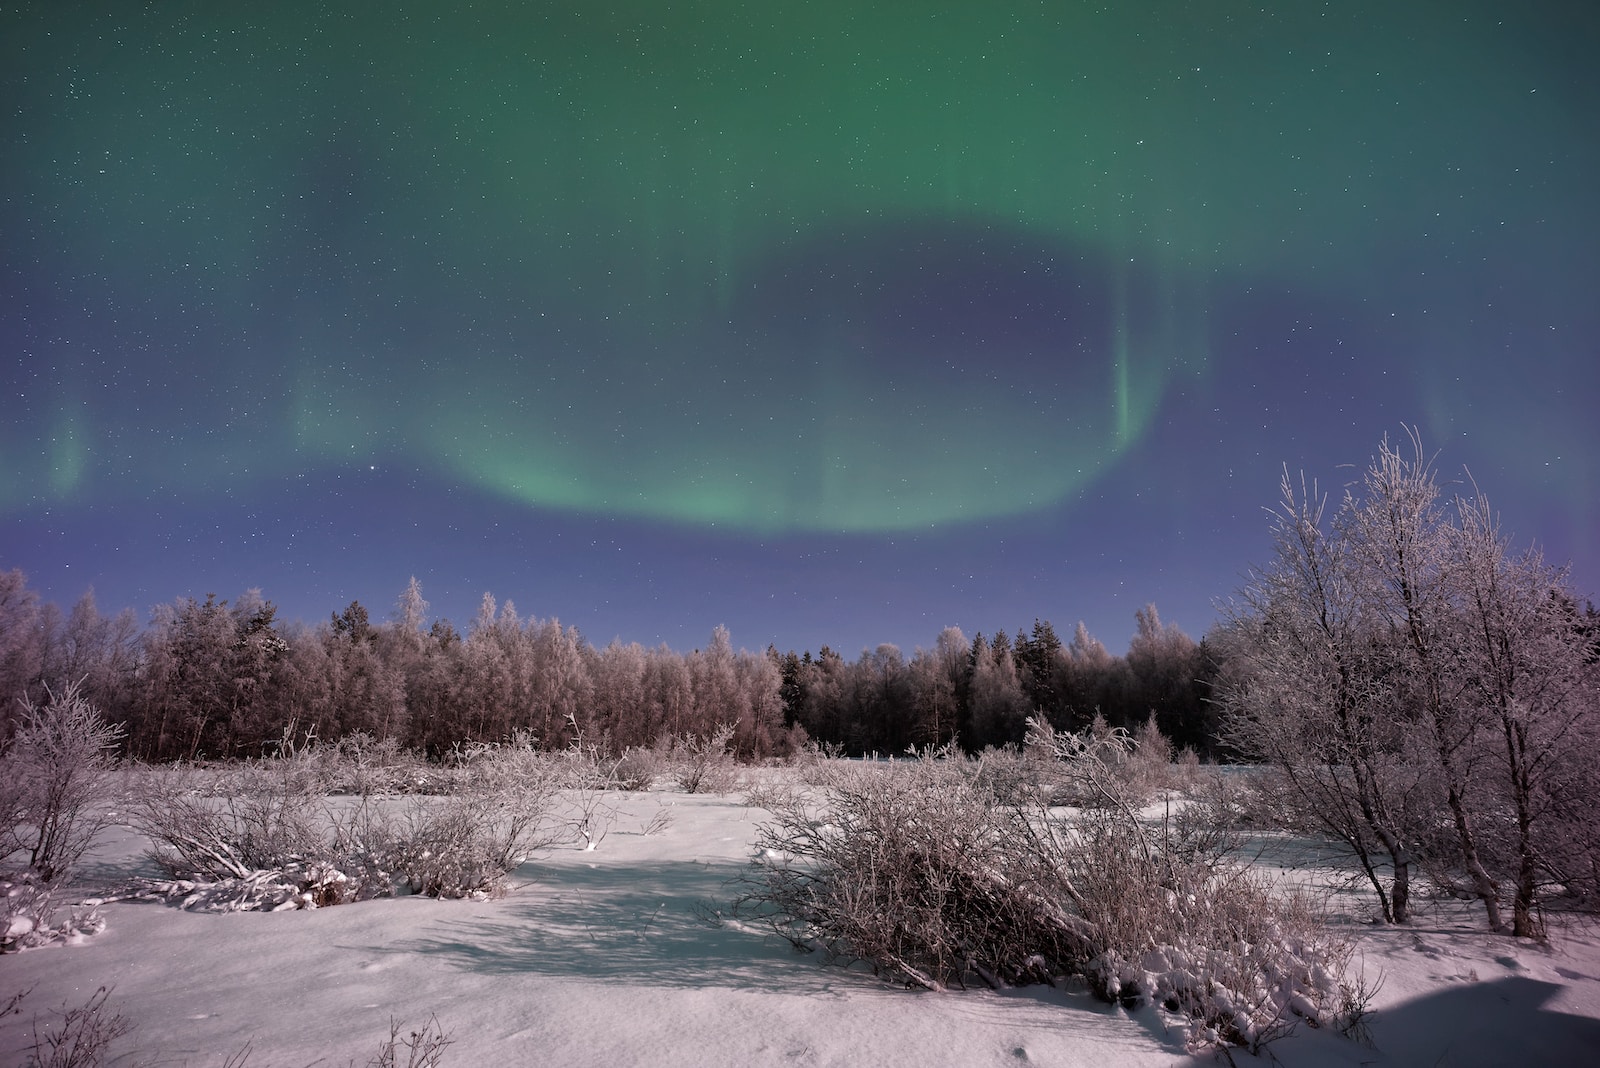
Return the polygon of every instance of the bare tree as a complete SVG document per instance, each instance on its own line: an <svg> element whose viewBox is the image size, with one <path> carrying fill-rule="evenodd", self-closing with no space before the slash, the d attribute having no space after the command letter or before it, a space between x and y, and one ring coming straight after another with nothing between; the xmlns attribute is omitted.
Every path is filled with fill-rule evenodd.
<svg viewBox="0 0 1600 1068"><path fill-rule="evenodd" d="M1431 463L1414 431L1406 454L1385 442L1331 521L1319 491L1285 478L1274 524L1274 560L1247 584L1221 638L1238 659L1217 685L1234 746L1277 767L1291 819L1323 830L1348 847L1376 888L1386 919L1405 920L1411 867L1426 859L1481 901L1491 929L1536 935L1535 908L1540 885L1580 883L1595 854L1583 797L1594 784L1598 706L1593 656L1564 577L1532 553L1512 557L1482 496L1442 501ZM1375 859L1385 853L1393 875L1386 892ZM1512 923L1505 925L1502 904L1505 884L1512 884ZM1592 843L1558 860L1559 841Z"/></svg>
<svg viewBox="0 0 1600 1068"><path fill-rule="evenodd" d="M1504 929L1497 885L1483 863L1477 814L1470 803L1481 720L1471 702L1464 699L1464 677L1450 668L1459 651L1455 632L1466 563L1457 549L1457 532L1440 497L1431 462L1424 454L1419 435L1412 431L1410 455L1403 454L1385 439L1363 478L1360 498L1348 493L1340 515L1340 535L1348 545L1354 566L1350 575L1379 655L1385 660L1385 691L1393 713L1421 728L1431 744L1433 765L1454 831L1454 849L1474 894L1484 906L1491 929Z"/></svg>
<svg viewBox="0 0 1600 1068"><path fill-rule="evenodd" d="M1490 790L1511 811L1514 834L1509 860L1512 889L1512 932L1520 937L1542 935L1535 911L1541 882L1574 883L1586 874L1581 865L1597 839L1591 816L1600 710L1591 644L1578 625L1576 603L1568 591L1564 573L1547 565L1535 549L1513 556L1485 497L1458 500L1461 613L1456 650L1471 696L1489 726L1484 743L1499 783Z"/></svg>
<svg viewBox="0 0 1600 1068"><path fill-rule="evenodd" d="M1269 764L1279 772L1284 812L1291 822L1326 834L1346 848L1374 888L1385 921L1404 922L1409 918L1410 881L1417 851L1415 816L1418 775L1410 765L1404 732L1385 698L1383 665L1364 621L1349 543L1329 533L1325 498L1314 483L1295 486L1285 471L1273 524L1273 558L1242 590L1221 637L1235 669L1218 682L1217 698L1226 709L1228 742L1242 754Z"/></svg>

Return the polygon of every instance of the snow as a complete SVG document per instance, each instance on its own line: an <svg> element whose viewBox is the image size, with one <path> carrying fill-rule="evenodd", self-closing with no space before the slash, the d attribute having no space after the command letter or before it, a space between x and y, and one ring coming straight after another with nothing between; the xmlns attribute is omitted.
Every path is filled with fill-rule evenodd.
<svg viewBox="0 0 1600 1068"><path fill-rule="evenodd" d="M0 1002L29 987L22 1014L0 1022L0 1064L22 1063L32 1016L86 1001L101 984L114 987L109 1006L138 1025L115 1049L164 1064L214 1065L248 1045L251 1066L365 1063L388 1033L391 1018L418 1028L434 1015L453 1039L445 1065L702 1066L778 1064L902 1066L1039 1064L1101 1068L1214 1062L1185 1054L1181 1034L1152 1009L1129 1012L1048 987L932 993L890 988L867 973L833 967L758 928L716 914L751 854L762 812L730 797L658 792L609 796L611 825L593 850L580 840L538 856L518 870L519 884L501 900L385 899L307 911L222 913L186 910L154 901L112 901L100 907L106 930L74 942L0 958ZM1348 931L1373 982L1383 976L1370 1023L1373 1048L1307 1028L1270 1047L1270 1055L1290 1067L1600 1063L1600 930L1559 923L1549 946L1490 935L1472 910L1453 904L1428 906L1415 924L1393 929L1353 923ZM88 859L85 879L102 886L155 872L142 858L145 842L128 830L109 833Z"/></svg>

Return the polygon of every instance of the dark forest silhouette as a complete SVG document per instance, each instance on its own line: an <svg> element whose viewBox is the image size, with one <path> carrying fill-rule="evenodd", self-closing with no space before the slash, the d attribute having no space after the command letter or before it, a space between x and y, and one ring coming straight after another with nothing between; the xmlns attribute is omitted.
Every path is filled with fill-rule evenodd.
<svg viewBox="0 0 1600 1068"><path fill-rule="evenodd" d="M356 601L317 626L280 622L273 603L252 589L232 600L184 598L159 606L143 626L129 610L111 617L100 613L91 590L66 613L28 588L23 571L0 572L0 694L43 700L45 688L80 680L83 695L124 729L127 754L149 760L244 757L273 752L285 743L333 743L357 733L438 756L461 744L524 737L549 750L567 747L577 735L612 752L653 745L665 737L708 737L724 724L735 726L734 747L747 760L786 755L807 742L852 755L955 743L969 751L1021 742L1027 717L1039 715L1059 730L1080 730L1098 714L1112 727L1136 728L1151 716L1173 745L1215 756L1219 734L1205 694L1217 668L1209 646L1162 622L1153 604L1136 612L1137 630L1125 655L1113 655L1080 624L1065 644L1045 619L1028 628L969 637L952 627L909 656L885 643L850 660L825 645L815 653L735 650L728 630L718 626L705 647L687 652L616 641L599 648L557 619L521 618L511 602L486 597L464 633L448 620L431 618L415 579L383 622ZM9 736L19 702L7 700L3 723Z"/></svg>

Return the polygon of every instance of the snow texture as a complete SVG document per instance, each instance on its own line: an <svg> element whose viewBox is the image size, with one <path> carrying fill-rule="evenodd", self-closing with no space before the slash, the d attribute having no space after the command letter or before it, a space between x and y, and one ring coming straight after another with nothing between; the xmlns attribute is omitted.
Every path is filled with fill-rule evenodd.
<svg viewBox="0 0 1600 1068"><path fill-rule="evenodd" d="M762 811L742 805L739 795L618 794L615 819L599 848L560 847L525 863L510 894L498 900L441 900L407 895L313 910L211 912L145 900L111 900L98 907L107 927L95 935L0 958L0 1000L31 987L21 1014L0 1022L0 1064L22 1063L32 1015L85 1002L101 984L114 987L108 1005L138 1025L116 1048L164 1065L216 1065L249 1043L252 1066L364 1063L388 1034L390 1018L418 1027L434 1014L453 1039L445 1065L694 1066L785 1064L902 1066L1039 1064L1101 1068L1216 1063L1184 1052L1182 1030L1155 1008L1106 1007L1085 993L1041 987L937 993L902 990L799 953L767 931L716 914L750 857ZM1549 946L1488 934L1470 908L1425 905L1416 923L1396 929L1354 923L1348 931L1371 979L1383 978L1370 1022L1372 1048L1308 1027L1270 1047L1270 1056L1290 1067L1600 1063L1600 931L1559 922ZM142 858L144 840L122 829L108 834L85 862L86 879L102 888L156 873Z"/></svg>

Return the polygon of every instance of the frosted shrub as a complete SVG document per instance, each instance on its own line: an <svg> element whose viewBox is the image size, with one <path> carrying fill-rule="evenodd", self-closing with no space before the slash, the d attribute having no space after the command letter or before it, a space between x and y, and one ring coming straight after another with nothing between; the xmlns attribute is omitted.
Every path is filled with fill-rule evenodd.
<svg viewBox="0 0 1600 1068"><path fill-rule="evenodd" d="M83 907L70 909L65 920L58 913L59 885L43 881L31 872L0 875L0 954L62 943L73 943L103 930L106 923L93 903Z"/></svg>
<svg viewBox="0 0 1600 1068"><path fill-rule="evenodd" d="M1162 791L1178 788L1179 784L1172 743L1161 733L1152 712L1132 736L1132 748L1120 766L1126 789L1134 797L1150 797Z"/></svg>
<svg viewBox="0 0 1600 1068"><path fill-rule="evenodd" d="M133 785L129 816L133 827L151 839L150 859L173 880L147 890L183 907L222 911L319 907L386 895L393 892L386 857L391 848L385 821L366 799L350 811L332 811L320 789L321 777L310 773L302 758L279 758L218 769L199 769L184 765L142 768Z"/></svg>
<svg viewBox="0 0 1600 1068"><path fill-rule="evenodd" d="M1147 754L1141 751L1141 743L1122 728L1110 728L1098 713L1090 728L1079 734L1056 731L1043 719L1028 718L1024 747L1029 756L1049 769L1043 772L1055 786L1055 803L1094 807L1107 805L1138 806L1149 800L1163 783L1171 749L1150 723L1150 729L1162 743Z"/></svg>
<svg viewBox="0 0 1600 1068"><path fill-rule="evenodd" d="M609 764L608 770L610 782L614 788L626 791L641 792L650 790L661 771L661 758L655 750L636 746L627 748L622 754Z"/></svg>
<svg viewBox="0 0 1600 1068"><path fill-rule="evenodd" d="M673 780L684 793L727 793L737 788L739 780L738 769L729 748L735 733L735 726L728 724L719 727L708 737L686 735L674 740L670 756Z"/></svg>
<svg viewBox="0 0 1600 1068"><path fill-rule="evenodd" d="M844 757L842 747L831 743L809 743L795 761L800 779L805 784L816 787L825 787L833 785L843 776L847 776L861 765Z"/></svg>
<svg viewBox="0 0 1600 1068"><path fill-rule="evenodd" d="M974 762L971 769L981 787L996 801L1005 804L1051 803L1056 800L1059 776L1053 760L1044 758L1035 752L1019 750L1012 746L1003 748L986 748Z"/></svg>
<svg viewBox="0 0 1600 1068"><path fill-rule="evenodd" d="M1200 822L1173 819L1151 826L1136 814L1117 754L1127 752L1124 737L1054 736L1062 784L1090 803L1076 811L1002 798L962 761L923 759L841 776L827 789L768 798L774 819L758 830L756 853L737 909L766 922L792 943L843 962L866 961L883 977L934 990L976 978L992 986L1078 977L1107 1002L1160 1006L1187 1019L1193 1046L1242 1045L1255 1051L1300 1021L1338 1026L1359 1013L1364 997L1343 981L1348 949L1327 933L1320 914L1305 898L1282 894L1226 856L1227 838Z"/></svg>
<svg viewBox="0 0 1600 1068"><path fill-rule="evenodd" d="M1091 949L1083 923L1035 890L1028 858L1010 847L1011 819L959 766L927 761L906 762L890 773L866 768L840 780L822 796L791 795L787 803L774 796L773 820L758 829L756 859L737 908L762 919L798 947L822 950L832 961L866 961L884 978L938 990L976 975L991 984L1046 979L1054 962L1086 963Z"/></svg>
<svg viewBox="0 0 1600 1068"><path fill-rule="evenodd" d="M394 870L412 892L447 898L496 896L504 891L505 878L535 852L552 844L558 834L551 812L562 772L546 757L525 745L479 751L470 762L455 793L445 798L413 798L400 821L391 858Z"/></svg>
<svg viewBox="0 0 1600 1068"><path fill-rule="evenodd" d="M66 1005L50 1013L55 1022L35 1016L30 1030L32 1039L23 1068L100 1068L104 1065L123 1063L132 1053L112 1054L112 1048L137 1030L137 1024L109 1006L112 989L101 985L82 1005ZM408 1029L392 1017L387 1039L379 1042L375 1053L361 1068L438 1068L443 1062L443 1053L455 1041L434 1015L420 1028ZM0 1007L0 1018L21 1012L21 1003L29 992L22 991ZM242 1068L249 1061L250 1049L248 1045L222 1062L224 1068ZM136 1060L137 1064L166 1063L166 1057L158 1061Z"/></svg>
<svg viewBox="0 0 1600 1068"><path fill-rule="evenodd" d="M110 1047L135 1029L135 1024L120 1013L106 1008L111 988L102 986L81 1006L67 1006L55 1013L56 1022L50 1026L35 1016L31 1030L33 1042L28 1051L27 1068L97 1068L110 1062Z"/></svg>
<svg viewBox="0 0 1600 1068"><path fill-rule="evenodd" d="M270 760L239 766L222 775L183 766L143 769L129 813L134 826L152 840L152 860L174 880L151 891L187 908L265 910L329 906L389 895L399 882L412 892L441 897L489 896L502 892L506 875L552 838L549 814L559 779L548 758L526 747L480 748L456 773L455 792L443 797L412 796L398 813L372 796L333 805L294 759Z"/></svg>
<svg viewBox="0 0 1600 1068"><path fill-rule="evenodd" d="M316 777L302 775L303 767L287 758L240 765L221 773L184 764L141 768L132 785L129 814L133 826L151 840L150 857L161 870L175 878L205 881L246 877L260 870L279 868L324 852L325 836L318 817L323 798Z"/></svg>
<svg viewBox="0 0 1600 1068"><path fill-rule="evenodd" d="M341 738L335 747L317 747L325 761L326 792L356 794L362 796L431 792L440 786L438 773L417 755L404 749L395 738L376 739L361 731Z"/></svg>
<svg viewBox="0 0 1600 1068"><path fill-rule="evenodd" d="M1097 951L1081 974L1097 997L1131 1006L1156 1004L1189 1019L1192 1046L1241 1045L1255 1052L1303 1019L1315 1026L1342 1026L1347 1005L1355 999L1344 979L1350 947L1328 933L1319 902L1300 891L1281 892L1262 876L1225 856L1220 847L1227 838L1204 824L1173 820L1154 828L1129 819L1110 807L1085 811L1056 821L1030 843L1075 909L1092 927Z"/></svg>
<svg viewBox="0 0 1600 1068"><path fill-rule="evenodd" d="M122 728L105 722L96 708L80 695L78 683L70 683L58 692L48 691L45 703L37 706L29 697L22 698L21 726L0 757L0 865L21 858L27 869L46 882L63 881L112 818L106 807L113 797L114 751L122 736Z"/></svg>
<svg viewBox="0 0 1600 1068"><path fill-rule="evenodd" d="M121 728L106 723L74 683L47 694L43 705L23 697L20 727L0 756L0 953L91 935L104 925L93 910L61 920L56 916L58 897L80 859L112 819L114 750L121 737Z"/></svg>

